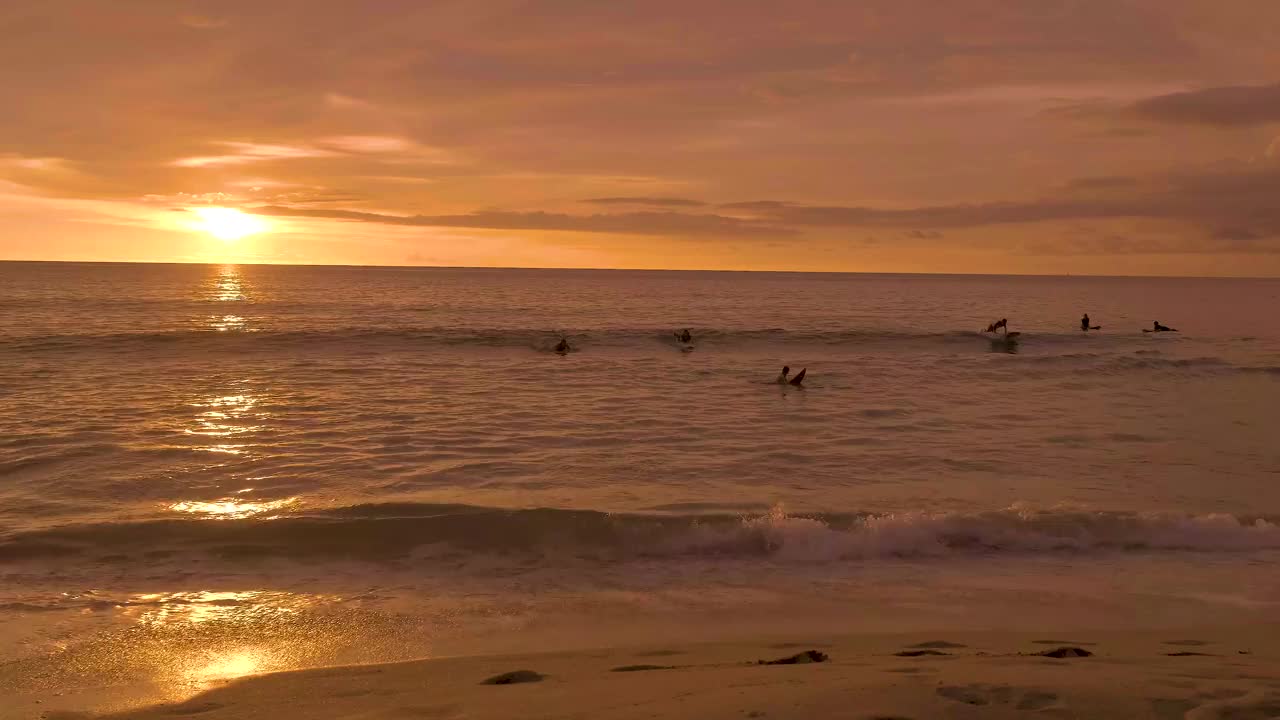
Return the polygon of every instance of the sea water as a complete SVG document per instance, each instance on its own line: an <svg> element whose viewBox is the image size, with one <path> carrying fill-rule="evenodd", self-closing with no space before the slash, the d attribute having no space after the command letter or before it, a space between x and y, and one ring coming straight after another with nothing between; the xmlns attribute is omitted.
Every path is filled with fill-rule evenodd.
<svg viewBox="0 0 1280 720"><path fill-rule="evenodd" d="M133 701L180 696L233 676L316 665L475 653L754 635L940 628L1155 626L1275 617L1280 606L1280 280L0 263L0 696L56 690ZM980 331L1002 316L1020 336L1011 344ZM775 383L782 366L808 371L802 389ZM1157 320L1180 333L1143 333ZM1078 329L1084 312L1101 330ZM673 335L688 327L691 350ZM573 351L552 351L563 336Z"/></svg>

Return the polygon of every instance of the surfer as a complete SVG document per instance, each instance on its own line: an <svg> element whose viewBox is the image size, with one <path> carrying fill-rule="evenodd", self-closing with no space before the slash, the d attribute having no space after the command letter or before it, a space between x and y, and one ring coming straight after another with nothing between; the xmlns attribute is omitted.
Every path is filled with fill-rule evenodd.
<svg viewBox="0 0 1280 720"><path fill-rule="evenodd" d="M566 338L562 337L554 349L555 353L565 354L572 351L572 349Z"/></svg>
<svg viewBox="0 0 1280 720"><path fill-rule="evenodd" d="M787 384L798 387L802 386L803 381L806 375L808 369L803 369L793 378L789 378L790 368L785 365L775 382L780 385Z"/></svg>
<svg viewBox="0 0 1280 720"><path fill-rule="evenodd" d="M681 332L675 334L675 336L679 342L687 344L691 342L692 338L690 330L686 328Z"/></svg>
<svg viewBox="0 0 1280 720"><path fill-rule="evenodd" d="M1081 330L1087 332L1090 328L1090 319L1087 313L1085 313L1082 318L1080 322Z"/></svg>
<svg viewBox="0 0 1280 720"><path fill-rule="evenodd" d="M1153 327L1152 332L1177 332L1177 330L1163 325L1158 322L1160 321L1153 321Z"/></svg>
<svg viewBox="0 0 1280 720"><path fill-rule="evenodd" d="M1007 318L1003 318L989 325L985 332L993 333L1000 329L1004 330L1006 334L1008 333Z"/></svg>

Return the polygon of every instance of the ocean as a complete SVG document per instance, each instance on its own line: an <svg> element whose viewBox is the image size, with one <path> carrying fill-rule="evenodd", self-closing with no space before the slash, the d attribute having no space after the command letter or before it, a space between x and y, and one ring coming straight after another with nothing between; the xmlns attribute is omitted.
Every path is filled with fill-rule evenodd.
<svg viewBox="0 0 1280 720"><path fill-rule="evenodd" d="M1152 627L1219 619L1275 618L1280 605L1280 280L22 263L0 263L0 697L56 689L104 707L182 696L239 675L312 666L479 653L732 637L748 630L804 639L853 630ZM979 332L1001 316L1020 337L1011 345ZM808 370L802 389L775 383L781 366ZM1142 333L1157 320L1180 333ZM1080 331L1082 312L1102 329ZM688 327L691 349L672 335ZM562 336L574 351L553 352Z"/></svg>

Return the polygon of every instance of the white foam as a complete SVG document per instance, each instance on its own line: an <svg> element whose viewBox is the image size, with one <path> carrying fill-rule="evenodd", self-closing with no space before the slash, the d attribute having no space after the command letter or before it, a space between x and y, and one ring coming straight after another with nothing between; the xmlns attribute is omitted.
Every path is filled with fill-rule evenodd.
<svg viewBox="0 0 1280 720"><path fill-rule="evenodd" d="M1238 551L1280 549L1280 525L1261 519L1241 519L1229 514L1185 515L1158 513L1123 514L1074 511L1036 511L1018 507L978 514L919 512L867 516L842 529L818 519L790 515L778 506L765 515L743 519L741 526L733 529L702 527L665 543L656 554L748 553L763 554L784 562L827 562L852 559L945 557L954 554L1172 550L1195 551Z"/></svg>

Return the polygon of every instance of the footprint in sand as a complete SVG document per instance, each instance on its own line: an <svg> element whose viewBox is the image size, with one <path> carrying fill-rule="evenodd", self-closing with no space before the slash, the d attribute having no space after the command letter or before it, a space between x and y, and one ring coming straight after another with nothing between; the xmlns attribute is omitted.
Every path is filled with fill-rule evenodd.
<svg viewBox="0 0 1280 720"><path fill-rule="evenodd" d="M974 684L962 686L945 686L937 688L935 692L942 697L955 702L977 706L1014 704L1015 709L1033 711L1059 707L1059 697L1054 693L1031 689L1027 690L1001 685Z"/></svg>

